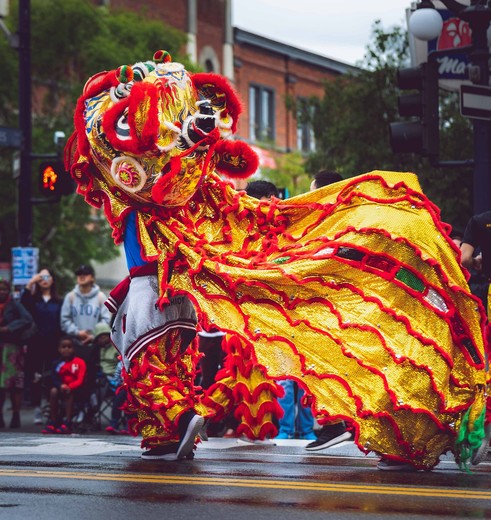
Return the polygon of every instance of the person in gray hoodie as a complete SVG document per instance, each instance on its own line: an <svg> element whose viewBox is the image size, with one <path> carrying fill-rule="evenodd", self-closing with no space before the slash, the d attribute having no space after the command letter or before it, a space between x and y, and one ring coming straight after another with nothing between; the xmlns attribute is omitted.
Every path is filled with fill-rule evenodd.
<svg viewBox="0 0 491 520"><path fill-rule="evenodd" d="M79 342L83 345L90 345L94 338L94 333L97 323L102 322L109 324L111 315L109 311L104 304L106 297L95 281L95 272L91 265L81 265L75 272L77 279L77 283L74 289L67 294L64 299L61 310L61 329L67 334L76 337Z"/></svg>

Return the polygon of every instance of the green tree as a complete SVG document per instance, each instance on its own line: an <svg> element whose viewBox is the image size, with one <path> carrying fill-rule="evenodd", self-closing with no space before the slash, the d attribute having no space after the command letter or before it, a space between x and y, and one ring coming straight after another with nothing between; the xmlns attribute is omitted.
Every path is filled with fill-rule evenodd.
<svg viewBox="0 0 491 520"><path fill-rule="evenodd" d="M305 192L309 190L311 180L304 166L305 161L302 155L298 152L293 152L280 155L276 158L277 167L273 169L271 168L264 168L262 172L263 177L273 183L279 188L287 188L290 196L294 196Z"/></svg>
<svg viewBox="0 0 491 520"><path fill-rule="evenodd" d="M427 159L415 154L394 154L390 148L388 131L389 123L399 119L397 108L396 72L398 68L409 66L407 35L401 28L396 27L386 33L377 21L373 28L372 43L368 46L364 61L356 74L344 76L326 84L323 99L310 99L313 109L313 117L307 109L300 117L308 118L312 123L316 140L316 152L307 159L306 168L312 174L323 168L337 171L345 178L375 170L408 171L416 173L427 196L440 207L443 219L455 225L464 225L471 213L472 173L461 169L445 169L433 167ZM470 125L459 115L455 95L441 92L440 113L441 159L453 159L470 158L472 154ZM458 143L458 151L454 143Z"/></svg>
<svg viewBox="0 0 491 520"><path fill-rule="evenodd" d="M87 0L31 0L31 66L33 98L33 153L50 153L54 151L53 132L60 129L68 136L73 132L73 113L76 100L81 93L84 82L92 75L101 71L115 69L119 65L150 59L157 49L167 49L176 61L182 62L191 70L196 69L180 52L186 40L186 35L142 12L112 11L104 7L97 7ZM38 204L33 207L33 245L40 248L41 263L52 266L60 272L71 272L75 265L92 260L105 261L115 257L117 253L110 237L111 233L105 218L93 210L77 195L71 195L56 204ZM12 178L12 149L0 148L0 261L10 261L10 248L16 245L16 184ZM18 79L18 57L15 49L11 49L3 36L0 40L0 64L5 72L0 87L0 125L17 127ZM6 21L12 33L16 32L18 8L12 1L10 18ZM39 161L34 160L32 166L33 197L39 196L36 179Z"/></svg>

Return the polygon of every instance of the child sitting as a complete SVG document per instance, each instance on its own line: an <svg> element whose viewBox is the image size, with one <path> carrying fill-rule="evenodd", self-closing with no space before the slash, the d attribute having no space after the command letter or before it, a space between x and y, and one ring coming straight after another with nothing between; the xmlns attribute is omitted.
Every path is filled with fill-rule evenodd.
<svg viewBox="0 0 491 520"><path fill-rule="evenodd" d="M59 433L68 434L72 432L72 420L74 404L76 396L81 393L86 373L86 363L80 358L75 356L75 345L73 340L69 335L61 338L58 346L59 358L54 361L52 369L52 387L50 391L50 421L42 433L46 434ZM63 401L65 409L64 421L60 421L59 412L59 399Z"/></svg>

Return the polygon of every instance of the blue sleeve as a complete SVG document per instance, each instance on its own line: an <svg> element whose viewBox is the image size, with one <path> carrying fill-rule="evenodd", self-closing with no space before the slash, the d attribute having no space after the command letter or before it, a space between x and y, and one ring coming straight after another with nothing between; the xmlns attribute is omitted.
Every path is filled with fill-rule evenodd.
<svg viewBox="0 0 491 520"><path fill-rule="evenodd" d="M126 219L123 241L127 265L128 269L138 266L144 265L146 263L141 256L141 247L137 237L136 218L136 212L130 212Z"/></svg>

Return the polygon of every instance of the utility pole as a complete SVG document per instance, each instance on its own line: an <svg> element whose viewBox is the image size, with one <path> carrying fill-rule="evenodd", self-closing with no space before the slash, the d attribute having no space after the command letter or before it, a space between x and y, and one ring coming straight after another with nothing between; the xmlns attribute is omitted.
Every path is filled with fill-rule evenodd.
<svg viewBox="0 0 491 520"><path fill-rule="evenodd" d="M18 181L18 198L17 202L18 214L18 245L23 248L32 244L32 215L31 192L31 154L32 144L31 97L31 62L30 39L30 0L19 0L19 45L18 49L19 55L19 127L22 134L22 140L20 152L20 173Z"/></svg>

